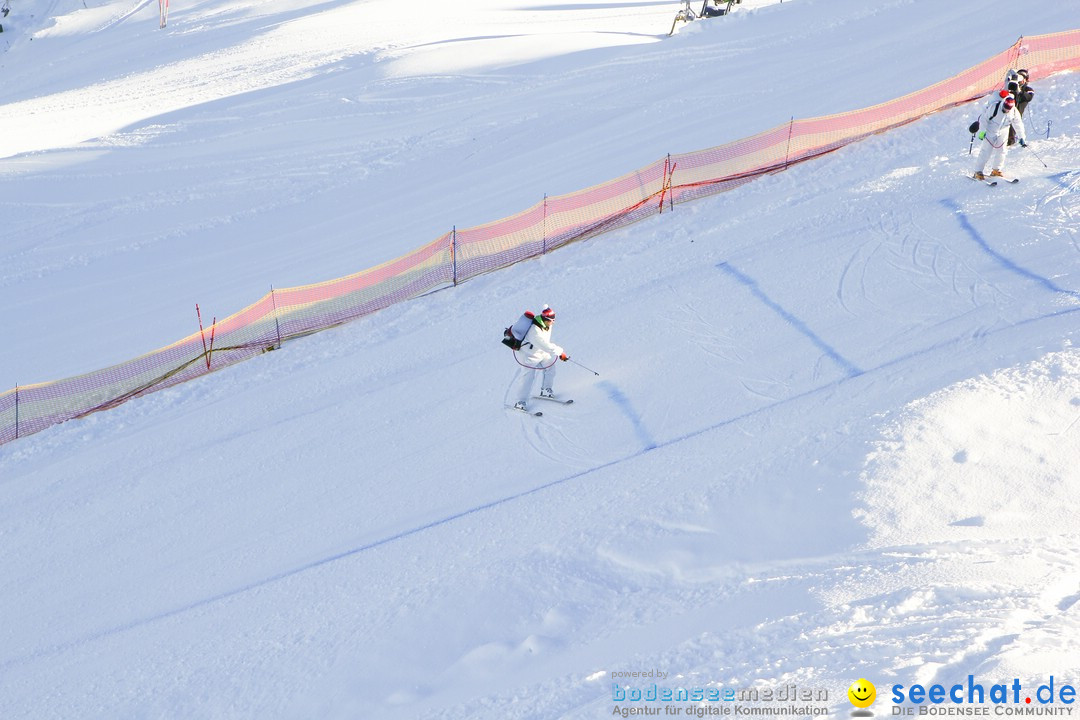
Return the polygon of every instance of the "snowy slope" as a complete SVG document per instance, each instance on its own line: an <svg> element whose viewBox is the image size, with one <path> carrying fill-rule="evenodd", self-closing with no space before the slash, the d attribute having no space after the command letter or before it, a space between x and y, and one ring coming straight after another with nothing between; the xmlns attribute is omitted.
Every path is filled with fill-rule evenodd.
<svg viewBox="0 0 1080 720"><path fill-rule="evenodd" d="M1077 76L1033 79L1040 93L1027 118L1033 148L1010 156L1021 185L990 188L966 181L968 107L943 113L745 187L286 346L250 362L0 448L0 617L0 701L3 718L610 718L612 673L659 669L684 685L828 687L832 714L849 713L843 689L862 676L879 686L965 679L1078 682L1077 520L1080 360L1073 340L1080 302ZM175 5L164 33L151 6L99 5L13 43L4 56L4 119L42 132L0 165L3 211L3 377L47 379L121 360L190 332L194 301L223 315L275 285L333 277L413 248L444 229L508 215L541 195L580 188L673 152L744 136L799 116L870 105L940 79L1012 44L1014 36L972 3L795 1L690 25L666 39L675 4L570 3L508 8L478 1L457 15L406 23L385 3ZM563 363L557 387L577 400L536 420L501 409L516 368L497 335L518 311L547 302L559 310L555 339L598 375ZM203 103L111 112L76 100L174 66L191 66ZM351 14L374 13L369 36L289 47L289 22L334 28ZM1073 28L1068 7L1031 2L1025 34ZM284 58L273 81L214 72L222 53L258 69ZM98 134L76 144L61 131L66 103ZM48 66L40 43L79 58L83 74ZM35 123L24 102L58 122ZM542 17L573 23L544 33Z"/></svg>
<svg viewBox="0 0 1080 720"><path fill-rule="evenodd" d="M69 11L31 39L15 31L2 63L0 156L12 155L0 168L0 284L11 304L0 320L0 388L58 379L118 363L187 336L197 328L194 305L219 318L237 311L269 290L339 277L399 256L447 232L509 216L551 195L575 191L676 153L742 138L790 120L873 105L941 80L1014 44L1018 32L956 2L927 13L928 1L897 0L841 10L809 2L767 3L717 23L695 23L667 39L676 3L553 3L518 7L494 2L434 3L425 14L405 13L391 0L305 4L278 2L173 4L169 29L158 30L156 4L86 0L90 8L73 10L59 0L38 0L38 8ZM1072 20L1054 3L1040 1L1025 11L1025 34L1065 30ZM868 70L852 58L882 58Z"/></svg>

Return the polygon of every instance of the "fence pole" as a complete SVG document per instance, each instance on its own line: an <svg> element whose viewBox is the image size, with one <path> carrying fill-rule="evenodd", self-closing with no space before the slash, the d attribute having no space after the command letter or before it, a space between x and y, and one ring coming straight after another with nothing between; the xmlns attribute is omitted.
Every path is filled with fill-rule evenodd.
<svg viewBox="0 0 1080 720"><path fill-rule="evenodd" d="M201 312L198 304L196 304L197 315L199 320L199 324L200 332L204 349L204 357L208 372L211 367L211 361L214 338L216 330L216 315L212 322L212 329L209 349L207 346L203 324L201 318Z"/></svg>
<svg viewBox="0 0 1080 720"><path fill-rule="evenodd" d="M19 387L16 383L15 390L15 439L19 439Z"/></svg>
<svg viewBox="0 0 1080 720"><path fill-rule="evenodd" d="M451 242L451 252L452 264L453 284L456 288L458 284L457 269L457 260L456 256L457 252L456 241L456 225L452 227Z"/></svg>
<svg viewBox="0 0 1080 720"><path fill-rule="evenodd" d="M673 211L674 205L673 179L674 171L677 166L677 161L670 166L667 182L668 186L669 210Z"/></svg>
<svg viewBox="0 0 1080 720"><path fill-rule="evenodd" d="M785 169L789 168L790 160L790 152L793 130L794 117L793 116L789 122L789 131L787 141L786 151L785 158Z"/></svg>
<svg viewBox="0 0 1080 720"><path fill-rule="evenodd" d="M276 298L274 288L271 284L271 292L272 304L274 315L276 332L277 342L274 349L279 349L282 343L281 338L280 324L279 320L278 311L276 304Z"/></svg>
<svg viewBox="0 0 1080 720"><path fill-rule="evenodd" d="M547 206L548 196L545 192L543 200L542 232L542 254L546 254L547 249L547 245L546 241L547 237L546 232Z"/></svg>
<svg viewBox="0 0 1080 720"><path fill-rule="evenodd" d="M216 331L216 315L212 321L212 327L209 352L207 356L207 369L210 370L213 349L214 339Z"/></svg>

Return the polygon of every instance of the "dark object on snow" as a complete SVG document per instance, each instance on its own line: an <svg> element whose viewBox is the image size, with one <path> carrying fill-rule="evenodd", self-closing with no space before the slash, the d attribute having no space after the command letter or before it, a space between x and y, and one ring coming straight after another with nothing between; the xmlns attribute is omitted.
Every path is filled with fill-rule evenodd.
<svg viewBox="0 0 1080 720"><path fill-rule="evenodd" d="M730 13L733 5L742 1L740 0L711 0L712 4L710 4L710 0L704 0L701 11L698 15L702 18L725 16Z"/></svg>
<svg viewBox="0 0 1080 720"><path fill-rule="evenodd" d="M723 16L729 14L734 4L739 4L743 0L704 0L700 12L696 12L691 7L692 0L682 0L684 8L678 12L673 22L669 35L673 34L679 21L688 22L698 19Z"/></svg>

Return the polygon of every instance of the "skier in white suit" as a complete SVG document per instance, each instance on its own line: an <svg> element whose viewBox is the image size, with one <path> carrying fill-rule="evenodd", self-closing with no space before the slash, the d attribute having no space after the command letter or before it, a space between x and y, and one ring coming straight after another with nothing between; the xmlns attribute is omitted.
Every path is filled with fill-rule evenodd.
<svg viewBox="0 0 1080 720"><path fill-rule="evenodd" d="M554 397L553 384L556 373L555 360L567 361L568 357L563 348L551 342L551 331L555 316L554 310L545 305L541 313L533 318L533 322L521 340L521 348L518 352L518 361L521 365L516 383L518 400L515 404L515 408L526 411L537 373L542 374L541 395L547 397Z"/></svg>
<svg viewBox="0 0 1080 720"><path fill-rule="evenodd" d="M978 136L982 141L974 175L975 179L986 180L985 170L988 166L992 168L990 177L1002 177L1008 147L1009 131L1011 127L1020 146L1026 147L1026 137L1021 116L1016 109L1013 95L1006 93L1004 97L999 94L992 95L977 123L983 127Z"/></svg>

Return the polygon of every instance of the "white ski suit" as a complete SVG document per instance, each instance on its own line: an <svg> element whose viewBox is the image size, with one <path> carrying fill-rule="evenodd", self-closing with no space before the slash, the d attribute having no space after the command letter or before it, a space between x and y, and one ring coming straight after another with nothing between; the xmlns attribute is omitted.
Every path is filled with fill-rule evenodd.
<svg viewBox="0 0 1080 720"><path fill-rule="evenodd" d="M519 363L524 366L518 369L519 376L516 380L517 400L527 404L533 393L534 382L537 375L542 373L543 377L540 388L553 388L557 361L564 352L563 348L553 343L550 338L551 334L550 324L546 331L534 322L523 338L521 348L517 353Z"/></svg>
<svg viewBox="0 0 1080 720"><path fill-rule="evenodd" d="M1027 141L1021 116L1015 107L1006 110L1003 100L996 91L991 96L979 120L983 132L979 134L982 140L976 166L976 172L983 173L988 166L995 170L1003 171L1008 148L1007 144L1010 126L1014 130L1017 141Z"/></svg>

